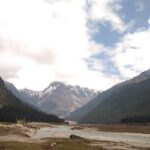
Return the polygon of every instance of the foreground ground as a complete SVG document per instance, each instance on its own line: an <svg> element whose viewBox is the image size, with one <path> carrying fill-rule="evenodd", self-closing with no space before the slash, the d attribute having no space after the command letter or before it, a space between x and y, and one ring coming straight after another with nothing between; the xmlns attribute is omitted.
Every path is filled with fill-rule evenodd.
<svg viewBox="0 0 150 150"><path fill-rule="evenodd" d="M119 150L150 150L150 126L127 126L123 125L123 126L118 125L110 126L83 126L79 125L73 126L55 125L43 124L37 124L28 124L24 125L20 124L0 124L0 150L112 150L110 149ZM69 136L71 133L79 135L87 139L77 140L69 139Z"/></svg>

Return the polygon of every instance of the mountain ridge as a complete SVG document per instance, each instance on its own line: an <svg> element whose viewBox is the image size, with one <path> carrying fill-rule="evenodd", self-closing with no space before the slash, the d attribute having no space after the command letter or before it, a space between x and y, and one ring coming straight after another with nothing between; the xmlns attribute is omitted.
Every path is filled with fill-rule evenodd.
<svg viewBox="0 0 150 150"><path fill-rule="evenodd" d="M73 111L82 106L94 98L100 92L92 89L84 88L84 87L68 85L64 83L58 81L54 81L56 82L53 82L46 88L42 91L34 91L27 89L23 89L19 91L17 91L17 90L13 84L6 82L6 84L7 88L11 90L17 96L25 102L30 104L40 109L45 112L54 114L60 116L64 116L68 114Z"/></svg>
<svg viewBox="0 0 150 150"><path fill-rule="evenodd" d="M94 100L86 104L86 105L71 113L67 118L72 120L77 121L80 123L119 123L126 120L127 121L132 120L136 121L140 119L137 118L142 118L141 116L145 115L145 118L150 118L150 94L149 96L150 87L149 82L150 84L150 70L148 70L131 79L124 82L118 84L103 92L95 97ZM145 112L141 106L145 105L146 103ZM139 112L137 109L139 106L141 109ZM128 106L128 104L132 104L132 107ZM130 110L130 114L127 113L128 110Z"/></svg>
<svg viewBox="0 0 150 150"><path fill-rule="evenodd" d="M20 120L32 121L39 122L64 122L63 119L59 119L58 117L54 115L50 115L43 113L43 112L36 109L23 102L18 98L9 90L6 87L4 82L2 78L0 76L0 121L15 122L19 119Z"/></svg>

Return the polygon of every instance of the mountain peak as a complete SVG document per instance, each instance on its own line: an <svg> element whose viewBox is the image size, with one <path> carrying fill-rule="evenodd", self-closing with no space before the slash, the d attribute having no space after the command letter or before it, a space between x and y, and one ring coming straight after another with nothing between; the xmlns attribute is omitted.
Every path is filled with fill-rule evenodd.
<svg viewBox="0 0 150 150"><path fill-rule="evenodd" d="M145 80L150 78L150 69L148 70L143 72L137 76L132 79L134 80L129 80L133 82L137 82L137 83Z"/></svg>
<svg viewBox="0 0 150 150"><path fill-rule="evenodd" d="M64 86L66 85L62 82L56 81L53 82L49 85L51 86L55 87L53 86L58 87Z"/></svg>
<svg viewBox="0 0 150 150"><path fill-rule="evenodd" d="M33 91L28 89L24 89L17 91L17 89L9 84L6 84L8 89L12 91L14 94L25 102L34 106L37 108L39 108L43 111L47 113L50 113L55 114L59 116L65 116L69 114L71 112L82 106L93 99L95 97L99 94L99 92L94 90L83 87L81 87L77 85L75 86L63 83L63 82L58 81L54 81L46 88L42 91Z"/></svg>
<svg viewBox="0 0 150 150"><path fill-rule="evenodd" d="M48 93L59 88L61 88L65 87L65 84L64 83L57 81L55 81L51 83L44 91L44 92Z"/></svg>
<svg viewBox="0 0 150 150"><path fill-rule="evenodd" d="M139 75L142 76L149 77L150 79L150 69L148 70L143 72Z"/></svg>

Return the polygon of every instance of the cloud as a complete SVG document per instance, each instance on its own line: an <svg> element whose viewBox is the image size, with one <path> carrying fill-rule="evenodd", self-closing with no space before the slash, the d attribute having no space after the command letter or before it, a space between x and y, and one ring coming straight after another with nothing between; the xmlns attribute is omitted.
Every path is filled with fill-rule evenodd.
<svg viewBox="0 0 150 150"><path fill-rule="evenodd" d="M149 69L149 62L150 64L149 57L149 51L150 47L149 43L150 35L150 27L146 29L141 29L133 33L129 33L124 36L121 41L117 44L116 48L114 48L113 52L114 57L112 57L112 58L121 74L125 79L128 79L132 77L145 70Z"/></svg>
<svg viewBox="0 0 150 150"><path fill-rule="evenodd" d="M89 19L92 21L96 21L102 24L104 24L106 22L110 23L112 27L113 30L117 30L119 32L124 32L126 29L127 28L120 16L119 17L118 12L122 7L120 3L120 0L99 0L101 1L95 0L91 0L87 1L89 2L89 7L88 11L89 15Z"/></svg>
<svg viewBox="0 0 150 150"><path fill-rule="evenodd" d="M17 59L13 58L14 54L13 56L10 52L9 55L7 52L1 51L0 52L0 69L1 75L4 79L13 78L17 78L17 73L20 69L21 67L18 63Z"/></svg>
<svg viewBox="0 0 150 150"><path fill-rule="evenodd" d="M144 10L145 9L145 5L144 5L143 1L139 0L135 2L136 11L140 12Z"/></svg>
<svg viewBox="0 0 150 150"><path fill-rule="evenodd" d="M18 77L16 73L18 70L19 72L20 67L19 69L19 66L14 65L16 66L12 65L7 65L6 63L4 64L0 64L1 71L1 75L4 79L13 78L17 78Z"/></svg>
<svg viewBox="0 0 150 150"><path fill-rule="evenodd" d="M14 0L6 0L4 1L0 1L0 71L2 76L9 81L13 82L18 88L30 88L36 90L42 90L52 81L57 80L65 82L69 84L85 86L92 88L104 90L121 81L118 74L112 73L113 69L109 71L110 75L106 72L106 68L109 67L109 63L113 63L115 67L117 66L122 75L126 77L132 76L131 72L126 74L126 70L131 71L128 63L125 63L125 58L129 59L129 58L133 57L131 53L135 54L134 50L128 51L131 49L137 48L138 50L143 48L144 44L140 47L140 45L134 44L137 39L142 34L144 39L146 39L145 35L147 31L142 30L132 34L127 34L114 49L109 49L101 43L96 43L92 38L92 34L93 29L89 26L98 22L101 24L109 23L111 25L111 29L120 32L124 32L128 27L121 18L118 13L122 8L120 0L102 0L100 1L92 0L87 1L85 0ZM109 57L105 60L94 57L92 57L104 52L107 53ZM136 66L132 72L135 74L135 70L142 70L136 63L136 54L134 61L130 60L129 61L132 65ZM126 43L130 45L130 47L126 47ZM125 52L121 51L125 49Z"/></svg>
<svg viewBox="0 0 150 150"><path fill-rule="evenodd" d="M148 19L148 23L150 26L150 19Z"/></svg>
<svg viewBox="0 0 150 150"><path fill-rule="evenodd" d="M4 78L14 83L17 87L21 88L26 87L38 90L45 88L49 83L55 80L64 81L71 84L79 84L83 86L87 86L93 88L103 89L111 85L112 85L112 80L105 77L103 73L100 73L101 67L101 62L95 59L91 60L92 66L96 70L90 70L86 61L84 60L88 59L103 48L102 44L98 44L90 40L91 38L87 24L89 18L88 17L87 11L85 11L86 1L84 0L79 1L75 0L54 0L21 0L6 0L4 1L0 1L0 58L1 73ZM90 0L91 7L90 12L90 17L94 20L99 19L102 21L108 21L113 24L113 27L119 30L123 30L123 23L115 11L121 6L111 8L109 3L104 1L97 4L101 9L97 12L103 16L100 16L94 13L97 9L95 0ZM107 82L102 84L102 80Z"/></svg>

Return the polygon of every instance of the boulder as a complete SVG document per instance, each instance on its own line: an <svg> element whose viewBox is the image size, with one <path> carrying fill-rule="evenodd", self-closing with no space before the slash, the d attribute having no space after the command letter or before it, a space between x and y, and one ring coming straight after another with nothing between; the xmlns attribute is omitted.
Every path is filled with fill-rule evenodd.
<svg viewBox="0 0 150 150"><path fill-rule="evenodd" d="M75 139L73 140L80 139L84 139L84 138L77 135L71 134L70 137L70 139Z"/></svg>

